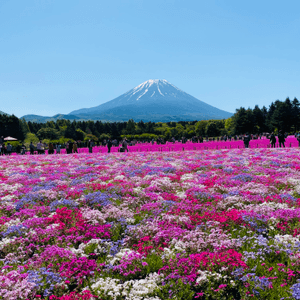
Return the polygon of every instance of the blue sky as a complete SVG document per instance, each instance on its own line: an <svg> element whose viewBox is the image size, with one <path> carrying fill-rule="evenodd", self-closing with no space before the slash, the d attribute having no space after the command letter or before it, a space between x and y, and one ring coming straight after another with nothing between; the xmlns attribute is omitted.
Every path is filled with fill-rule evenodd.
<svg viewBox="0 0 300 300"><path fill-rule="evenodd" d="M300 101L300 1L249 1L155 0L151 1L137 0L87 0L83 1L73 0L0 0L0 110L20 117L27 114L35 114L50 116L59 113L68 113L76 109L95 106L113 99L148 79L165 79L179 88L202 101L224 110L233 112L240 107L269 106L272 101L297 97Z"/></svg>

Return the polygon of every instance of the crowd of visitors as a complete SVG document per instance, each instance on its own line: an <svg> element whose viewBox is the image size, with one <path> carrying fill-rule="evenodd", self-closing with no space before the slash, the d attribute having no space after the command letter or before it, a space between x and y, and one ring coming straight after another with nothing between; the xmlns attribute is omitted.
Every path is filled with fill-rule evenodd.
<svg viewBox="0 0 300 300"><path fill-rule="evenodd" d="M78 153L78 148L88 148L90 153L92 153L95 146L107 146L108 152L109 154L113 146L120 147L118 151L121 152L129 151L128 148L128 144L131 146L136 144L136 141L131 141L129 144L125 137L121 142L116 140L106 139L101 144L98 140L96 143L93 139L86 142L78 141L74 141L70 140L63 144L54 144L50 142L49 144L43 143L41 140L35 145L31 142L28 149L23 143L21 147L19 144L14 148L14 152L21 154L25 154L29 151L31 155L38 154L45 154L45 151L48 150L48 154L60 154L62 149L66 149L66 153L69 154L74 153ZM5 143L3 136L1 136L0 141L0 155L10 155L13 151L13 147L9 142Z"/></svg>
<svg viewBox="0 0 300 300"><path fill-rule="evenodd" d="M63 144L54 144L50 142L49 144L43 143L41 140L35 145L31 142L28 150L25 144L20 145L19 143L14 149L10 142L6 142L2 135L0 139L0 155L10 155L13 151L20 154L25 154L29 151L31 155L38 154L45 154L45 150L48 150L48 154L60 154L62 149L66 149L66 154L77 153L79 148L89 148L89 153L93 153L93 147L102 145L107 147L107 152L110 153L112 147L119 147L118 152L129 152L128 146L132 146L138 144L148 143L160 145L163 145L167 143L172 143L181 142L183 145L189 141L193 143L200 143L212 141L233 141L241 140L244 142L245 148L249 148L249 144L251 140L266 138L270 140L270 145L274 149L278 140L279 147L285 147L285 140L288 135L281 130L280 129L277 136L272 132L271 134L267 133L261 134L251 134L247 133L243 135L225 135L218 137L212 137L194 136L190 139L188 139L184 136L177 140L173 137L167 141L165 139L161 138L144 141L131 140L130 141L125 138L119 142L117 139L105 139L101 142L92 140L86 141L74 141L70 140ZM294 135L297 139L300 147L300 131Z"/></svg>

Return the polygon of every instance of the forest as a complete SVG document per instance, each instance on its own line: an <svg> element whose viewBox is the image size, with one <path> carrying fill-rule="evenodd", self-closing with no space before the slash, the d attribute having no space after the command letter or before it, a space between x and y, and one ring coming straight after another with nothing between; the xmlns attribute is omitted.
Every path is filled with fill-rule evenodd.
<svg viewBox="0 0 300 300"><path fill-rule="evenodd" d="M75 140L86 141L90 139L97 141L101 141L108 138L119 139L126 137L130 139L143 140L149 140L161 138L168 140L174 137L179 140L182 137L190 138L194 136L204 136L214 137L226 135L239 135L247 132L255 134L270 132L274 131L276 133L280 130L292 134L300 129L300 103L296 97L291 101L288 97L285 101L275 100L267 109L264 105L261 109L257 104L254 109L241 107L237 109L231 118L223 120L211 120L170 122L166 123L156 122L135 122L131 120L124 122L79 121L59 120L55 122L39 123L28 122L13 115L0 114L0 136L11 136L26 144L31 142L36 143L40 140L47 142L64 143L68 140Z"/></svg>

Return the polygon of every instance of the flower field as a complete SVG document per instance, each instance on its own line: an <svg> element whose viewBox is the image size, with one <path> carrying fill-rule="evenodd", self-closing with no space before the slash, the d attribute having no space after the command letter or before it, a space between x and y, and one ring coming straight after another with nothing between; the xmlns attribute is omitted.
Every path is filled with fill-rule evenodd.
<svg viewBox="0 0 300 300"><path fill-rule="evenodd" d="M107 300L226 299L300 299L300 148L270 149L255 147L248 149L237 149L155 152L106 153L0 157L0 299L50 299L54 300L97 299Z"/></svg>

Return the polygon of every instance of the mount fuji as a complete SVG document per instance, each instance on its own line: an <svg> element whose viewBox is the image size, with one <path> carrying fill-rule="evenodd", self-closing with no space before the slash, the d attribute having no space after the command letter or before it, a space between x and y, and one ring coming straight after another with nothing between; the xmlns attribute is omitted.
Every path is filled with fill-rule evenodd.
<svg viewBox="0 0 300 300"><path fill-rule="evenodd" d="M86 119L112 121L126 121L129 119L136 121L142 120L147 122L149 121L158 122L181 121L206 120L209 119L223 119L231 117L233 114L219 109L199 100L192 96L186 93L170 83L166 80L149 80L144 82L122 95L112 100L98 106L90 108L85 108L73 111L69 115L77 116L81 119Z"/></svg>

